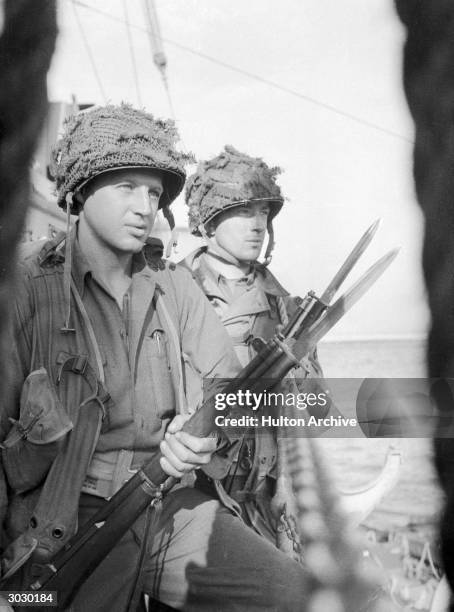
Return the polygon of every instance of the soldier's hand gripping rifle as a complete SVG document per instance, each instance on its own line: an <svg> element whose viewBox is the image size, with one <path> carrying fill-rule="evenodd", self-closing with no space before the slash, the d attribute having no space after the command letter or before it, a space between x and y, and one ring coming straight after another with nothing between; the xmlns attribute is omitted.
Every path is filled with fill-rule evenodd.
<svg viewBox="0 0 454 612"><path fill-rule="evenodd" d="M58 609L66 608L81 585L114 547L120 539L149 505L154 505L176 481L163 471L160 464L161 454L159 450L154 457L139 470L68 542L44 567L43 574L28 587L33 590L58 591ZM351 288L330 307L330 302L342 283L370 242L378 226L378 221L367 230L319 300L312 292L304 299L284 329L267 342L257 341L258 354L222 392L233 393L251 388L249 381L261 380L262 391L267 391L279 381L307 355L311 352L317 343L382 274L397 254L397 250L391 251L374 264ZM182 430L204 438L214 432L215 400L213 395L184 425ZM39 610L52 609L44 606Z"/></svg>

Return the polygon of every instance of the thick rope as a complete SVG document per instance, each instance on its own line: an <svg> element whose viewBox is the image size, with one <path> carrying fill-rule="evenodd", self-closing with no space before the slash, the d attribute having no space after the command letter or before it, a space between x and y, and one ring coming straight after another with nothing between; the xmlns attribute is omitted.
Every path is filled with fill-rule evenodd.
<svg viewBox="0 0 454 612"><path fill-rule="evenodd" d="M299 437L288 440L287 457L289 470L296 498L298 521L298 529L303 545L303 556L307 575L305 589L307 596L306 612L350 612L356 610L366 610L370 612L383 612L390 610L386 602L377 599L378 585L363 571L359 540L341 509L339 496L331 478L326 461L320 450L316 439Z"/></svg>

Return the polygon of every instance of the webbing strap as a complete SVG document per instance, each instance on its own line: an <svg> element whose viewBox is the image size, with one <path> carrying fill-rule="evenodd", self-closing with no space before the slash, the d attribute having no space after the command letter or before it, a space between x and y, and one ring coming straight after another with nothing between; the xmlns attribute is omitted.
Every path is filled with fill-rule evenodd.
<svg viewBox="0 0 454 612"><path fill-rule="evenodd" d="M136 571L135 580L132 586L127 612L136 612L138 608L146 576L146 564L153 537L160 520L162 509L162 502L161 498L157 497L149 505L146 512L144 534L143 532L141 547Z"/></svg>
<svg viewBox="0 0 454 612"><path fill-rule="evenodd" d="M80 406L77 415L77 421L66 446L53 463L44 485L37 505L34 510L28 531L29 535L37 539L39 543L33 554L33 562L38 563L47 562L69 539L76 530L78 503L80 492L90 461L98 440L102 421L102 410L88 402ZM99 402L95 404L100 408Z"/></svg>
<svg viewBox="0 0 454 612"><path fill-rule="evenodd" d="M178 389L178 401L181 413L187 413L188 409L185 398L184 384L183 371L181 361L181 355L182 353L178 333L173 323L168 310L162 297L162 293L158 293L156 300L156 308L159 317L162 317L166 321L170 334L171 339L175 349L179 380Z"/></svg>
<svg viewBox="0 0 454 612"><path fill-rule="evenodd" d="M103 361L99 347L90 318L89 317L82 300L72 279L71 280L71 290L79 310L84 322L85 327L88 333L92 346L97 366L99 380L104 384L105 380Z"/></svg>
<svg viewBox="0 0 454 612"><path fill-rule="evenodd" d="M91 401L96 401L102 410L103 420L108 416L106 407L111 398L103 383L99 379L85 356L72 356L65 359L58 369L57 382L59 385L63 372L68 371L83 376L90 386L92 393L84 399L80 405L81 408Z"/></svg>
<svg viewBox="0 0 454 612"><path fill-rule="evenodd" d="M71 306L70 302L71 286L72 249L72 242L70 236L70 220L72 201L73 194L71 192L66 195L66 209L67 213L66 226L65 259L64 266L64 274L63 279L65 300L66 304L66 313L64 326L62 329L63 332L74 332L75 329L69 327L70 323L70 316Z"/></svg>

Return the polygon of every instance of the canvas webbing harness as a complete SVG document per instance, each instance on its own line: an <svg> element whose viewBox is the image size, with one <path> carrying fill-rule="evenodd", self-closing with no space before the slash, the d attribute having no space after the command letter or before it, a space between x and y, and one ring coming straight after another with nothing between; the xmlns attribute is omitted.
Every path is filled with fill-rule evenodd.
<svg viewBox="0 0 454 612"><path fill-rule="evenodd" d="M78 406L68 405L67 409L74 425L65 445L54 461L45 480L38 502L30 519L28 529L8 547L2 562L4 572L3 580L9 579L31 556L33 562L30 569L31 576L39 574L41 565L49 560L66 542L73 535L77 520L77 513L80 490L99 436L103 422L107 420L110 396L104 386L104 370L100 352L91 323L75 287L71 282L72 292L89 336L96 365L96 370L92 367L87 356L79 353L76 348L72 355L62 350L57 356L57 366L56 387L64 382L77 387L77 382L67 375L72 374L81 377L91 391ZM52 371L51 355L52 337L55 306L65 306L57 300L51 303L47 275L43 274L35 281L41 284L39 289L32 280L33 292L44 291L48 299L48 308L37 308L32 363L38 353L41 367L45 361L49 375ZM58 239L45 246L38 257L41 264L62 240ZM75 330L62 329L61 332L72 336ZM68 337L68 345L75 344L72 338Z"/></svg>
<svg viewBox="0 0 454 612"><path fill-rule="evenodd" d="M55 316L59 316L64 323L60 331L67 336L67 344L74 347L73 355L61 350L57 357L57 368L56 383L57 387L63 382L77 386L75 378L66 379L68 374L73 374L83 379L90 391L78 406L67 406L74 424L65 446L55 459L46 478L37 504L30 519L28 529L14 540L5 552L2 562L2 585L31 558L32 563L27 569L29 578L38 577L44 564L63 546L74 533L76 525L80 492L102 428L108 427L109 413L112 401L104 385L104 371L102 357L90 319L72 278L70 278L70 289L87 334L96 366L96 371L91 365L88 357L77 350L76 331L70 324L67 300L51 300L51 292L45 272L32 282L36 304L38 290L44 293L43 300L47 300L49 308L37 308L32 363L38 358L42 362L47 362L48 373L52 372L51 347ZM138 601L143 583L143 567L147 550L148 534L159 518L159 512L147 513L145 530L135 584L131 594L130 602ZM178 335L169 313L162 299L156 299L158 315L166 320L175 350L180 351ZM44 246L39 256L41 266L49 257L59 257L57 250L65 238L60 235L53 241ZM151 501L155 510L160 510L160 495ZM180 385L179 394L180 408L185 409L181 398L184 391ZM67 295L67 281L63 293ZM58 314L54 310L55 306L59 307ZM180 372L179 381L183 380Z"/></svg>

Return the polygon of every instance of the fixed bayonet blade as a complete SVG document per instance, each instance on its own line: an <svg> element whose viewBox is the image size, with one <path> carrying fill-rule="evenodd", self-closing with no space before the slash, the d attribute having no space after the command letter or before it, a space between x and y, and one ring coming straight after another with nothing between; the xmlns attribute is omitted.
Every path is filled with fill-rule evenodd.
<svg viewBox="0 0 454 612"><path fill-rule="evenodd" d="M348 275L368 246L372 240L380 224L381 220L377 219L367 230L353 249L322 295L320 300L327 305L329 305L334 296Z"/></svg>
<svg viewBox="0 0 454 612"><path fill-rule="evenodd" d="M324 315L308 330L304 332L297 338L292 350L295 357L299 360L306 356L326 334L344 315L370 288L384 272L394 259L399 251L399 249L394 249L385 255L366 271L354 285L331 306L327 309Z"/></svg>
<svg viewBox="0 0 454 612"><path fill-rule="evenodd" d="M283 336L291 339L303 323L307 329L314 325L316 321L321 319L337 291L370 243L376 232L380 223L380 219L377 219L366 231L351 252L327 287L320 299L316 297L313 292L309 292L308 294L282 331Z"/></svg>

